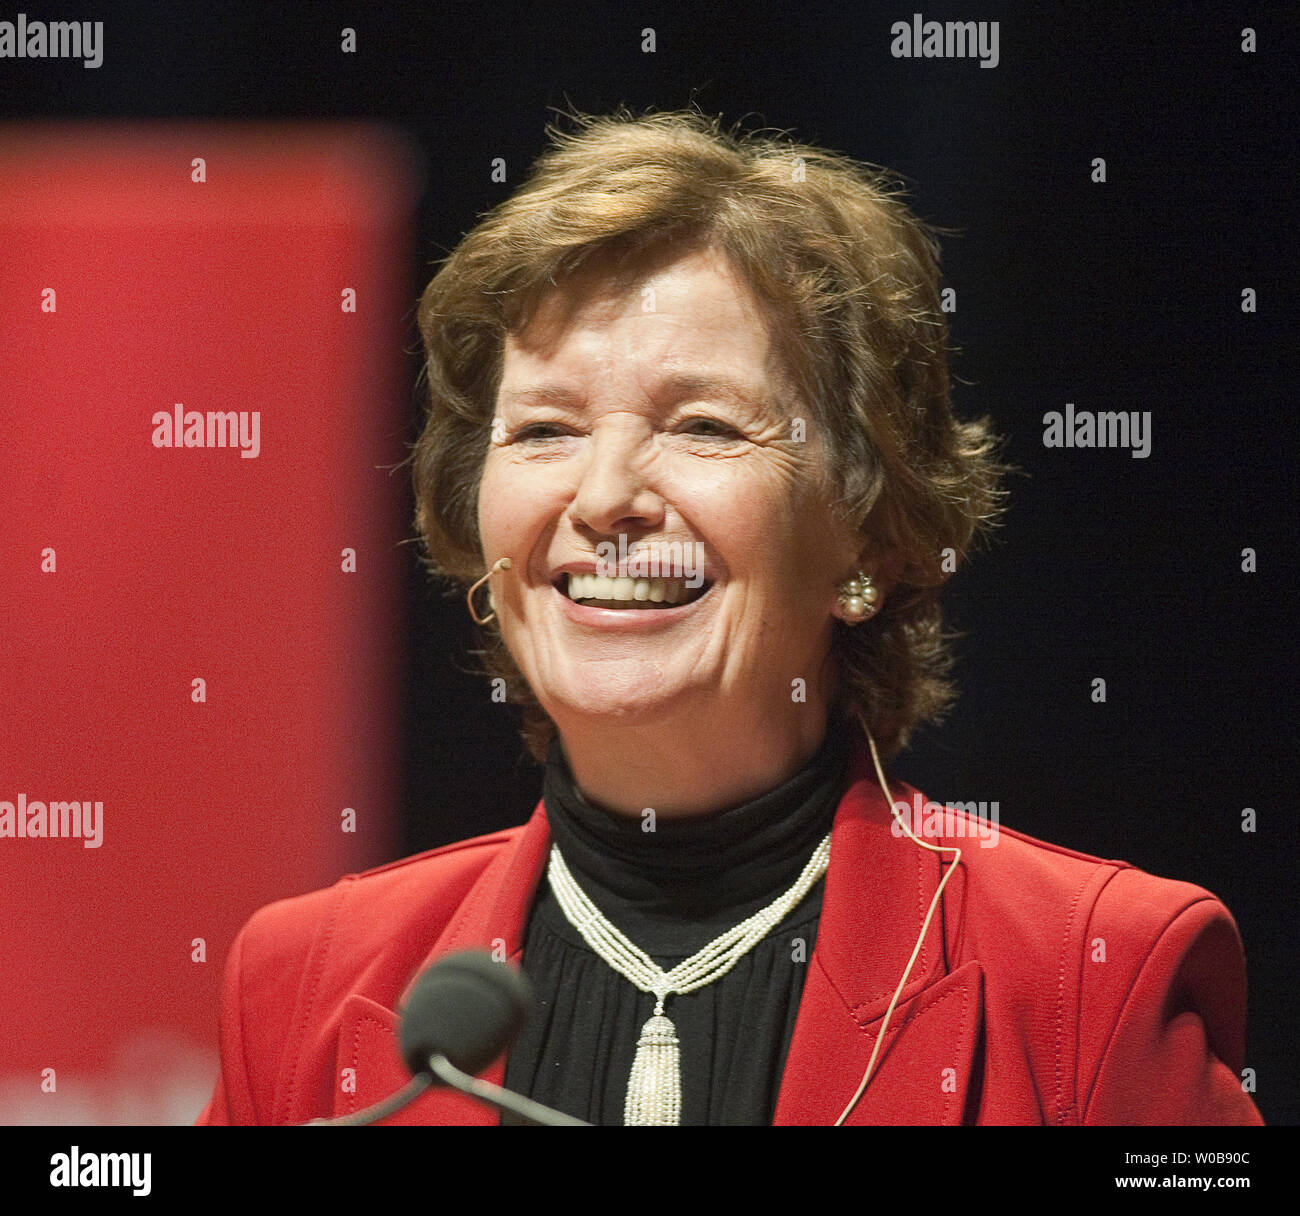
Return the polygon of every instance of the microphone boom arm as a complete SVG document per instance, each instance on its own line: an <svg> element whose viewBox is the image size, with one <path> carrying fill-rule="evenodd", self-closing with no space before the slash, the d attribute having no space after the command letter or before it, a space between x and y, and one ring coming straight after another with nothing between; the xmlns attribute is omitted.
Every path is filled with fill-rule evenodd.
<svg viewBox="0 0 1300 1216"><path fill-rule="evenodd" d="M433 1075L447 1085L501 1110L514 1114L535 1125L552 1126L592 1126L584 1121L551 1109L524 1096L471 1076L454 1067L445 1056L435 1054L430 1057L428 1066Z"/></svg>

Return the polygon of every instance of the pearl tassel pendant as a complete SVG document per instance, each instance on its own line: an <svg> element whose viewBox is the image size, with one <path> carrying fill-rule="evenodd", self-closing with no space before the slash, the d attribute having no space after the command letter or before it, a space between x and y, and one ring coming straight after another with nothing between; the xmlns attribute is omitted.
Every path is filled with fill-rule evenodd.
<svg viewBox="0 0 1300 1216"><path fill-rule="evenodd" d="M674 1126L680 1124L681 1106L680 1058L679 1043L673 1022L663 1014L666 993L656 993L657 1000L654 1013L642 1027L631 1072L626 1096L623 1122L625 1126Z"/></svg>
<svg viewBox="0 0 1300 1216"><path fill-rule="evenodd" d="M831 834L826 835L813 852L793 888L666 972L602 915L573 878L558 847L552 842L547 879L563 912L597 956L642 991L655 994L655 1012L642 1026L625 1099L624 1125L679 1125L681 1116L681 1085L679 1041L674 1023L664 1015L664 1003L668 995L685 995L713 982L729 972L742 957L777 926L829 869Z"/></svg>

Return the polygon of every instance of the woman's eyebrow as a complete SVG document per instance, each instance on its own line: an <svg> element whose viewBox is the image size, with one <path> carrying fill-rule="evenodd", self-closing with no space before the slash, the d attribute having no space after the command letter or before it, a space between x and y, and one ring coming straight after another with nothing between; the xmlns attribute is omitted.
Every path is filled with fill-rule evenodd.
<svg viewBox="0 0 1300 1216"><path fill-rule="evenodd" d="M582 400L582 396L570 389L559 385L541 385L526 388L504 391L499 396L500 404L507 406L552 405L570 405L578 403Z"/></svg>
<svg viewBox="0 0 1300 1216"><path fill-rule="evenodd" d="M752 385L725 375L710 373L678 373L666 377L659 382L658 392L677 401L690 394L727 398L749 407L766 408L768 402L765 394Z"/></svg>
<svg viewBox="0 0 1300 1216"><path fill-rule="evenodd" d="M763 409L768 407L767 394L758 391L755 387L728 376L710 373L677 373L659 379L652 395L655 400L677 402L687 396L695 394L727 398L751 408ZM505 406L564 406L581 405L585 395L563 385L544 384L505 391L500 394L500 403Z"/></svg>

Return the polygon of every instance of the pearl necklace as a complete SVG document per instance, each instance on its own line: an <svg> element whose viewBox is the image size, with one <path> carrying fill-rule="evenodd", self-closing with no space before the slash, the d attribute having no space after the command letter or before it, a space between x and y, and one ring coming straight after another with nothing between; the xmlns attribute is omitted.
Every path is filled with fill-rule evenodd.
<svg viewBox="0 0 1300 1216"><path fill-rule="evenodd" d="M664 1015L664 1003L668 995L689 993L718 979L731 970L740 958L771 932L802 899L828 869L831 838L829 833L817 846L792 889L666 972L603 916L574 880L556 844L552 844L548 869L549 883L565 916L602 960L642 991L656 996L655 1011L643 1026L629 1080L624 1113L624 1125L676 1125L680 1122L681 1100L679 1043L673 1022Z"/></svg>

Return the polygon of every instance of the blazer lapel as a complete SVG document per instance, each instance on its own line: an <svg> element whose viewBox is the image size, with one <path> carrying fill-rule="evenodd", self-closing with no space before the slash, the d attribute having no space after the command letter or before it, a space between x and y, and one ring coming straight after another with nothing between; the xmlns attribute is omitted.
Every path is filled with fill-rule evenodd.
<svg viewBox="0 0 1300 1216"><path fill-rule="evenodd" d="M474 948L489 950L519 966L527 915L544 869L550 837L541 802L521 833L495 856L471 889L460 908L413 975L397 1006L402 1007L416 979L437 959L455 951ZM354 994L345 1002L338 1046L338 1076L346 1076L341 1069L354 1068L355 1092L337 1092L334 1114L349 1114L393 1094L411 1080L398 1048L399 1015L376 1002ZM381 1124L491 1125L500 1123L498 1111L446 1087L434 1087ZM506 1059L505 1052L478 1076L491 1083L503 1085Z"/></svg>
<svg viewBox="0 0 1300 1216"><path fill-rule="evenodd" d="M832 1125L854 1097L865 1072L887 1010L916 943L948 855L924 850L894 827L889 801L870 772L870 758L859 744L853 757L854 780L841 802L832 827L831 855L817 937L784 1072L774 1123ZM846 1124L959 1124L966 1112L967 1093L983 1020L983 973L975 960L948 974L945 958L942 901L895 1007L867 1089L845 1120ZM910 800L915 790L895 782L895 793Z"/></svg>
<svg viewBox="0 0 1300 1216"><path fill-rule="evenodd" d="M351 1077L353 1088L349 1091L340 1089L335 1098L333 1116L350 1114L389 1097L409 1083L411 1077L399 1055L397 1014L362 996L353 994L345 1001L339 1040L336 1075L343 1078ZM439 1087L430 1090L394 1114L380 1121L379 1125L489 1125L498 1121L494 1111L459 1092Z"/></svg>
<svg viewBox="0 0 1300 1216"><path fill-rule="evenodd" d="M959 1125L964 1119L976 1045L982 1032L983 976L979 964L972 961L895 1008L868 1087L845 1120L845 1125ZM814 967L807 980L774 1119L776 1125L833 1125L857 1091L868 1064L884 1014L864 1022L849 1015L845 1000L823 969Z"/></svg>

